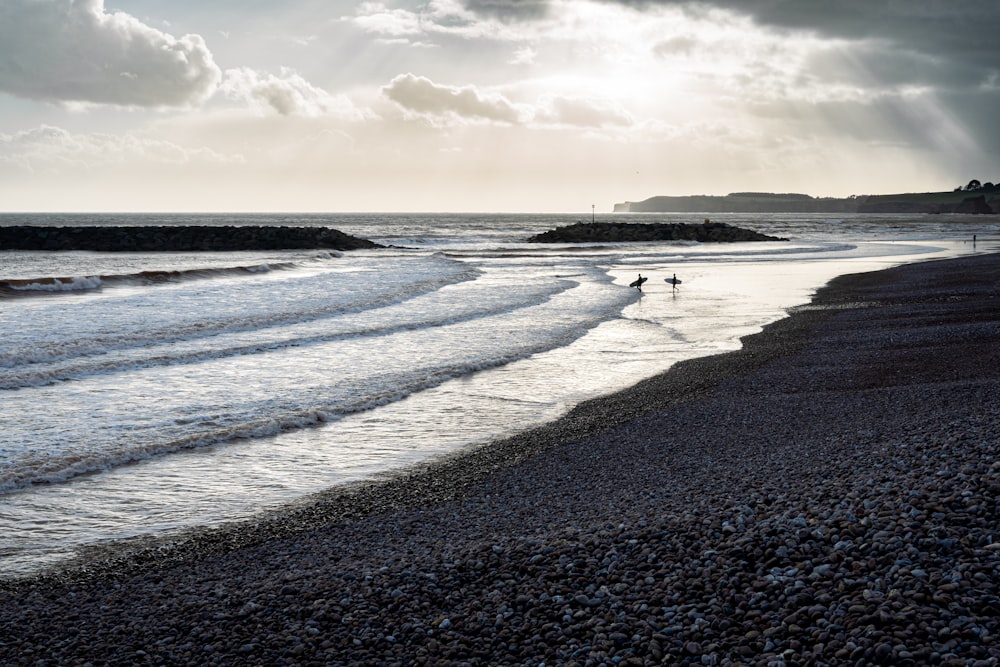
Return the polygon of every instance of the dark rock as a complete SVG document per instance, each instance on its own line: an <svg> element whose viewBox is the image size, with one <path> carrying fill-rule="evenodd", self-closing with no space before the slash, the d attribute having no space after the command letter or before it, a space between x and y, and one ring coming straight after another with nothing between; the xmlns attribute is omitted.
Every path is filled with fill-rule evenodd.
<svg viewBox="0 0 1000 667"><path fill-rule="evenodd" d="M530 237L528 243L575 243L685 241L710 242L782 241L787 239L769 236L750 230L721 223L706 222L702 224L670 223L609 223L603 222L579 223L561 227Z"/></svg>
<svg viewBox="0 0 1000 667"><path fill-rule="evenodd" d="M152 251L226 251L249 250L323 249L342 251L382 247L368 240L348 235L334 229L321 227L225 226L67 226L52 227L11 226L0 228L0 250L35 250L66 251L70 250L147 252Z"/></svg>

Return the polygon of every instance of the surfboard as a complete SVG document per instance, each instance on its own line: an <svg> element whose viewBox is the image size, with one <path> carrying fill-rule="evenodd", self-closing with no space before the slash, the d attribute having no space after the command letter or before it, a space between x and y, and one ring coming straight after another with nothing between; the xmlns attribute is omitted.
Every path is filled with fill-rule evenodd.
<svg viewBox="0 0 1000 667"><path fill-rule="evenodd" d="M630 287L639 287L646 282L648 278L644 277L641 278L636 280L629 284Z"/></svg>
<svg viewBox="0 0 1000 667"><path fill-rule="evenodd" d="M667 278L663 279L669 284L677 285L682 283L683 282L679 279L675 279L677 278L669 277L671 278Z"/></svg>

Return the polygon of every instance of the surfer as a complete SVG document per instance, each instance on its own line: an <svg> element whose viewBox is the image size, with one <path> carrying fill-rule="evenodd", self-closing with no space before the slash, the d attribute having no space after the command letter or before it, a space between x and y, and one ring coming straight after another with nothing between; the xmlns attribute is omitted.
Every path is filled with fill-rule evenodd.
<svg viewBox="0 0 1000 667"><path fill-rule="evenodd" d="M676 291L678 282L675 272L672 277L672 289Z"/></svg>
<svg viewBox="0 0 1000 667"><path fill-rule="evenodd" d="M648 279L644 277L639 272L637 280L634 281L628 285L634 287L641 292L642 290L641 286Z"/></svg>

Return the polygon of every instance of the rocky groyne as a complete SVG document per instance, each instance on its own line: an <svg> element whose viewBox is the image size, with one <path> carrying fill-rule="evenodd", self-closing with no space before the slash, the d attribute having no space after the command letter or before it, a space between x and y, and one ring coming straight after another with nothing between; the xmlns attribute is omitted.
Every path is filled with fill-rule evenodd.
<svg viewBox="0 0 1000 667"><path fill-rule="evenodd" d="M10 226L0 228L0 250L36 250L59 251L79 250L115 252L120 251L226 251L254 250L323 249L342 251L382 247L373 242L346 234L335 229L319 227L258 226Z"/></svg>
<svg viewBox="0 0 1000 667"><path fill-rule="evenodd" d="M702 224L670 223L617 223L597 222L581 223L561 227L530 237L527 242L536 243L574 243L619 242L686 241L709 242L783 241L787 239L765 235L751 230L722 223L706 222Z"/></svg>

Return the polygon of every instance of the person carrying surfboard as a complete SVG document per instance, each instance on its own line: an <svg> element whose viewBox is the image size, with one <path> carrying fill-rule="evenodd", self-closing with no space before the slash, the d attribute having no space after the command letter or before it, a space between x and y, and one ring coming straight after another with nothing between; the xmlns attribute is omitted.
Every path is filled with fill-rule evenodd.
<svg viewBox="0 0 1000 667"><path fill-rule="evenodd" d="M682 282L677 278L675 272L672 278L664 278L665 282L672 284L673 291L677 289L677 285Z"/></svg>
<svg viewBox="0 0 1000 667"><path fill-rule="evenodd" d="M644 278L639 272L637 280L633 281L629 286L634 287L641 292L642 291L641 287L644 282L646 282L647 278Z"/></svg>

